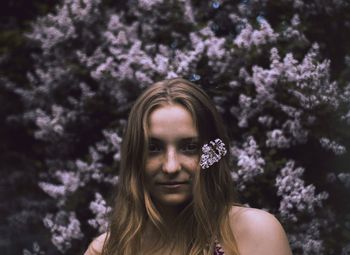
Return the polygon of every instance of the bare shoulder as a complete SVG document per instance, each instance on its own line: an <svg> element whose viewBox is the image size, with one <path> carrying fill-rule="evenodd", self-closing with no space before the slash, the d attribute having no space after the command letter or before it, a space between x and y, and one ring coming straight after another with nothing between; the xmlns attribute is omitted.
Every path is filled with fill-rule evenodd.
<svg viewBox="0 0 350 255"><path fill-rule="evenodd" d="M263 210L252 208L248 208L236 206L233 206L230 211L230 225L233 233L236 239L239 250L242 255L258 254L263 255L267 254L292 255L286 234L282 226L275 216Z"/></svg>
<svg viewBox="0 0 350 255"><path fill-rule="evenodd" d="M100 255L102 252L103 245L107 236L107 233L104 233L94 239L90 244L88 248L84 254L85 255Z"/></svg>

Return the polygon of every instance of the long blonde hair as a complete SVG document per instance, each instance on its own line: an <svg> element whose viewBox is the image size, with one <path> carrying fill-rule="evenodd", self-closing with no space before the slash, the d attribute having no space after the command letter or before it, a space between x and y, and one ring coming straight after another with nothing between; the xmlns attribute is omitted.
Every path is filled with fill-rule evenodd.
<svg viewBox="0 0 350 255"><path fill-rule="evenodd" d="M147 123L150 113L156 108L168 104L178 104L184 107L190 112L198 130L201 145L219 137L227 146L229 142L222 121L215 107L206 93L196 85L182 78L175 78L158 82L150 86L136 101L131 110L122 143L120 171L119 180L114 207L110 216L110 221L108 233L103 249L102 255L122 255L143 254L141 242L145 228L146 222L153 224L162 238L162 245L169 244L182 254L197 255L212 254L216 239L226 248L225 254L230 255L238 254L236 242L231 230L228 216L231 208L235 203L235 195L231 178L229 152L225 157L205 171L196 171L193 183L193 199L181 212L176 219L176 228L169 233L160 214L144 184L144 167L147 159L148 137L148 127Z"/></svg>

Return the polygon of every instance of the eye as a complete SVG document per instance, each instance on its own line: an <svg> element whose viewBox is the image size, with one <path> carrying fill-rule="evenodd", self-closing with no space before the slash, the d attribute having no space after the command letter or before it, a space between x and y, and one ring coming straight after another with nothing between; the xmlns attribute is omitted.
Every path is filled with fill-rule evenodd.
<svg viewBox="0 0 350 255"><path fill-rule="evenodd" d="M182 149L184 152L193 153L197 153L198 149L198 144L196 143L190 142L192 143L188 143L184 145Z"/></svg>
<svg viewBox="0 0 350 255"><path fill-rule="evenodd" d="M152 142L150 144L149 142L148 149L149 153L157 153L161 151L161 147L157 144Z"/></svg>

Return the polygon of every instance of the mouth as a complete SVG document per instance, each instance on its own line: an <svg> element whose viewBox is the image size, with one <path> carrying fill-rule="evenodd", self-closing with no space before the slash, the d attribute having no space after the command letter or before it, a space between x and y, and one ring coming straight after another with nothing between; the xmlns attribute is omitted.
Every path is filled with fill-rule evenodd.
<svg viewBox="0 0 350 255"><path fill-rule="evenodd" d="M158 183L158 187L163 188L161 189L165 189L169 191L177 191L181 189L183 189L188 186L189 182L166 182L162 183Z"/></svg>
<svg viewBox="0 0 350 255"><path fill-rule="evenodd" d="M190 182L184 181L182 182L159 182L156 184L161 185L165 185L169 186L176 185L187 184Z"/></svg>

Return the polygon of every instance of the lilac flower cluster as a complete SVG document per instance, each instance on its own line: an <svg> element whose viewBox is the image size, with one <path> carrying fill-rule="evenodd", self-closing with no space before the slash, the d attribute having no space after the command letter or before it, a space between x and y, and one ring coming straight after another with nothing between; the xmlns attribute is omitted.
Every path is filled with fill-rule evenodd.
<svg viewBox="0 0 350 255"><path fill-rule="evenodd" d="M119 136L117 132L113 131L108 131L106 130L102 132L106 138L106 143L101 142L96 145L98 151L107 153L112 152L114 152L113 159L117 162L121 161L120 160L120 154L122 138Z"/></svg>
<svg viewBox="0 0 350 255"><path fill-rule="evenodd" d="M102 154L98 152L95 148L91 147L90 148L89 150L91 159L92 159L90 163L88 163L80 159L76 160L75 164L76 170L80 175L81 186L85 186L89 181L94 180L100 183L115 184L117 183L118 179L118 177L105 174L102 170L105 166L100 162L102 158Z"/></svg>
<svg viewBox="0 0 350 255"><path fill-rule="evenodd" d="M238 169L233 170L232 176L235 182L238 189L242 191L246 188L245 183L253 181L254 177L260 175L264 173L264 169L265 161L261 155L261 152L256 142L252 136L249 136L243 144L241 149L237 146L233 146L231 150L231 154L237 159L237 163Z"/></svg>
<svg viewBox="0 0 350 255"><path fill-rule="evenodd" d="M85 0L81 1L77 0L64 0L62 6L56 9L56 14L50 14L44 17L39 19L34 27L33 32L27 35L33 39L40 42L43 50L48 53L50 51L54 48L54 46L65 41L69 39L76 38L78 35L76 29L76 23L79 22L88 23L92 22L99 13L97 6L102 2L99 0Z"/></svg>
<svg viewBox="0 0 350 255"><path fill-rule="evenodd" d="M277 39L278 35L273 30L268 22L265 19L260 21L260 29L258 30L254 30L250 24L246 23L244 28L241 31L237 37L235 38L234 43L236 45L240 48L250 49L253 45L257 47L265 44L269 42L273 42Z"/></svg>
<svg viewBox="0 0 350 255"><path fill-rule="evenodd" d="M300 167L295 168L295 162L291 160L286 163L286 165L281 169L280 174L277 175L275 185L278 189L277 191L277 195L282 197L280 204L279 211L280 215L284 218L296 222L298 219L297 214L302 213L307 213L311 215L315 214L315 207L322 207L322 202L328 198L328 193L324 191L318 194L315 193L315 186L311 184L306 186L303 179L301 178L304 172L304 168Z"/></svg>
<svg viewBox="0 0 350 255"><path fill-rule="evenodd" d="M346 153L346 148L343 146L339 144L334 141L332 141L329 139L325 137L322 137L319 141L320 143L323 148L331 151L336 155L344 155L342 154Z"/></svg>
<svg viewBox="0 0 350 255"><path fill-rule="evenodd" d="M170 58L171 61L169 67L167 78L178 76L185 73L191 72L191 69L196 66L203 57L209 58L208 64L215 72L216 77L225 72L229 65L232 60L232 57L226 49L225 50L226 39L217 37L210 27L210 23L206 24L208 25L197 31L191 32L189 36L191 41L191 48L187 49L180 50L176 49L174 58Z"/></svg>
<svg viewBox="0 0 350 255"><path fill-rule="evenodd" d="M282 130L278 129L273 129L275 130L269 131L268 130L267 135L266 146L270 147L285 148L289 148L290 146L290 139L285 137Z"/></svg>
<svg viewBox="0 0 350 255"><path fill-rule="evenodd" d="M47 214L43 221L45 226L50 229L52 235L51 239L52 243L56 246L59 251L63 253L68 250L71 246L71 241L74 239L79 239L83 238L83 234L80 228L80 221L76 217L75 212L70 212L60 211L55 215L51 214Z"/></svg>
<svg viewBox="0 0 350 255"><path fill-rule="evenodd" d="M328 104L336 109L339 105L338 88L336 84L329 81L329 62L325 61L319 64L315 64L318 51L318 45L315 43L313 47L300 64L294 58L292 54L288 53L285 57L282 62L276 48L271 48L271 69L266 70L260 67L256 66L253 67L253 76L245 78L247 82L254 84L260 100L274 102L274 91L277 87L273 86L281 82L296 82L296 87L288 90L289 93L297 98L302 107L309 109L322 104ZM268 98L264 99L265 95Z"/></svg>
<svg viewBox="0 0 350 255"><path fill-rule="evenodd" d="M304 34L300 31L299 27L301 23L300 18L301 17L297 14L294 14L290 22L291 24L291 26L289 26L281 33L281 37L287 40L296 39L300 41L307 41Z"/></svg>
<svg viewBox="0 0 350 255"><path fill-rule="evenodd" d="M61 184L54 184L47 182L40 182L39 185L46 193L57 200L59 206L62 206L65 202L68 195L74 193L79 187L82 184L80 178L80 174L77 172L71 172L67 171L57 170L54 174L56 178Z"/></svg>
<svg viewBox="0 0 350 255"><path fill-rule="evenodd" d="M59 106L55 105L53 106L52 107L52 112L51 116L47 114L41 110L40 109L36 111L36 123L39 129L35 133L35 137L40 140L49 141L55 138L56 137L61 137L64 133L64 127L67 121L67 118L63 116L64 114L64 109Z"/></svg>
<svg viewBox="0 0 350 255"><path fill-rule="evenodd" d="M103 232L107 231L108 222L106 218L107 214L111 211L111 207L107 206L107 204L100 193L95 193L95 200L91 202L89 207L95 216L93 219L88 220L88 223L93 227L98 230L99 233L103 233Z"/></svg>
<svg viewBox="0 0 350 255"><path fill-rule="evenodd" d="M219 73L224 72L227 68L231 58L232 58L228 53L225 47L226 39L217 37L210 27L212 26L209 22L208 25L202 29L197 32L191 32L190 36L193 47L199 51L194 55L197 61L199 61L201 57L206 57L209 59L208 64L214 70ZM180 70L177 71L180 72Z"/></svg>
<svg viewBox="0 0 350 255"><path fill-rule="evenodd" d="M80 223L75 217L74 213L67 214L63 209L67 202L68 197L75 192L81 187L83 187L93 179L101 183L105 183L115 185L118 180L118 176L112 176L102 172L104 165L100 162L104 155L111 152L115 152L114 159L119 162L120 157L120 147L121 139L116 132L108 131L103 131L106 140L98 142L95 147L90 147L90 152L91 164L79 159L74 162L75 171L60 170L56 170L52 175L60 184L55 184L48 182L40 182L39 185L47 194L56 199L57 205L60 209L56 216L51 215L47 215L44 220L44 225L49 228L52 234L52 242L62 253L71 247L71 240L82 238L83 233L80 232ZM96 217L93 219L88 220L88 224L98 229L101 233L106 229L107 223L105 216L112 208L108 207L100 194L96 192L95 201L90 202L90 209ZM64 217L69 219L61 221Z"/></svg>
<svg viewBox="0 0 350 255"><path fill-rule="evenodd" d="M318 46L315 44L308 54L304 58L300 64L289 52L282 60L276 48L272 48L270 54L270 69L264 69L258 66L252 66L252 74L250 74L246 68L240 68L239 77L245 83L254 87L256 94L253 98L250 94L240 93L238 106L232 106L230 110L231 114L237 118L239 127L245 128L250 125L249 121L257 118L260 123L269 130L266 131L266 146L280 148L288 148L293 145L307 142L309 131L307 128L313 125L316 120L315 116L310 115L309 111L323 105L334 110L338 109L340 103L347 101L339 95L339 88L336 83L329 81L329 62L325 61L321 63L317 62L316 58L318 54ZM275 92L282 89L296 99L299 105L292 106L280 101ZM280 118L277 122L272 115L267 116L263 115L259 116L267 105L284 114L285 119ZM240 89L243 88L236 81L233 89ZM295 83L295 87L286 86L282 88L282 84L290 84ZM337 152L343 151L339 146Z"/></svg>
<svg viewBox="0 0 350 255"><path fill-rule="evenodd" d="M316 254L325 254L325 245L321 237L321 233L320 229L325 226L329 226L327 220L321 219L313 218L310 222L301 224L297 232L288 236L291 246L302 251L301 255Z"/></svg>
<svg viewBox="0 0 350 255"><path fill-rule="evenodd" d="M149 10L155 5L163 3L163 0L138 0L138 4L140 8L147 10Z"/></svg>

